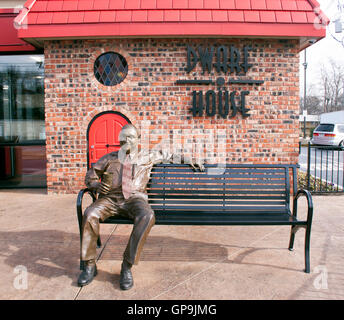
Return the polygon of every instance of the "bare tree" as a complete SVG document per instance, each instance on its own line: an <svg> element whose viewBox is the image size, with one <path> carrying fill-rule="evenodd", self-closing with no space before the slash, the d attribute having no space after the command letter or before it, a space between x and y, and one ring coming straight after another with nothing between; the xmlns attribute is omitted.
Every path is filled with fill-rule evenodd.
<svg viewBox="0 0 344 320"><path fill-rule="evenodd" d="M320 80L322 89L323 101L323 112L331 112L340 110L344 110L343 100L342 98L344 94L344 66L341 64L331 59L330 58L328 66L322 65L321 70L321 76Z"/></svg>
<svg viewBox="0 0 344 320"><path fill-rule="evenodd" d="M307 112L308 114L317 115L321 114L323 111L323 107L321 99L317 96L313 95L309 95L306 97L306 101L304 106L304 97L300 97L300 112L301 114L303 110L307 110Z"/></svg>
<svg viewBox="0 0 344 320"><path fill-rule="evenodd" d="M322 113L323 111L323 107L322 98L317 94L319 94L319 90L317 86L313 83L307 85L307 92L306 101L304 101L304 96L300 96L300 113L302 114L303 110L307 110L307 113L311 115L318 115Z"/></svg>

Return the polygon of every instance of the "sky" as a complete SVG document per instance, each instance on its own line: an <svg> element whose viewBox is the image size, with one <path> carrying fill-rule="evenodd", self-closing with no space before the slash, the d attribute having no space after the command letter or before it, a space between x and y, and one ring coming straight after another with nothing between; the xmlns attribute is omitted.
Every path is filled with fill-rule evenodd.
<svg viewBox="0 0 344 320"><path fill-rule="evenodd" d="M307 83L307 94L316 94L320 91L317 90L320 76L320 69L322 64L326 65L329 61L331 59L336 62L344 65L344 40L342 45L332 37L330 31L338 38L344 39L344 31L340 34L336 34L334 31L334 24L331 22L327 28L326 37L306 49L307 69L306 79ZM318 0L321 9L332 22L338 15L337 0ZM300 54L300 93L303 97L304 79L304 50ZM343 14L341 18L344 28L344 7L343 10ZM344 0L340 0L341 4L344 5Z"/></svg>

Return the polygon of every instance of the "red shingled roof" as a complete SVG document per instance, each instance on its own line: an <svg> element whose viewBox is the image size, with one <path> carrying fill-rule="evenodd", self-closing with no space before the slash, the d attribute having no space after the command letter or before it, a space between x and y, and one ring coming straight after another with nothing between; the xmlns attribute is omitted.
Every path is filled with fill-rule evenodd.
<svg viewBox="0 0 344 320"><path fill-rule="evenodd" d="M0 32L0 52L7 52L28 51L32 51L32 52L36 50L36 48L22 40L18 38L17 31L13 26L13 22L19 11L12 9L0 9L0 30L6 30L6 32Z"/></svg>
<svg viewBox="0 0 344 320"><path fill-rule="evenodd" d="M325 15L321 12L319 4L314 0L49 0L28 0L22 11L15 20L16 24L21 27L18 34L20 38L38 40L59 38L122 37L154 37L174 36L178 37L199 36L222 37L234 36L265 37L323 38L326 34L325 27L319 27L319 23L326 25L328 21Z"/></svg>

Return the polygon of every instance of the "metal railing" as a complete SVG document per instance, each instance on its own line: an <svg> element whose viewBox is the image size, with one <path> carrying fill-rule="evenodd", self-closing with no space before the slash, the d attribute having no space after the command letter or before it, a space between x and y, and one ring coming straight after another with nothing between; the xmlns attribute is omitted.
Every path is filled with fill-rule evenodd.
<svg viewBox="0 0 344 320"><path fill-rule="evenodd" d="M337 193L344 192L344 148L328 146L319 146L308 143L307 168L307 189L315 193Z"/></svg>

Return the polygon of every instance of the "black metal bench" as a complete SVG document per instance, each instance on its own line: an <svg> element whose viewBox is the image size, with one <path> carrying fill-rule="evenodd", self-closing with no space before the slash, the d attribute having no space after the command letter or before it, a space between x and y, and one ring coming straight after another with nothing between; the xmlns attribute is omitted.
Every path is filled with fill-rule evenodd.
<svg viewBox="0 0 344 320"><path fill-rule="evenodd" d="M202 172L195 172L189 165L161 164L153 168L150 182L147 187L149 202L155 213L156 219L156 225L282 225L291 226L291 231L289 245L289 250L293 249L295 233L300 228L305 228L305 272L310 273L310 259L309 255L311 227L313 212L312 195L306 190L297 190L297 165L227 165L223 167L214 165L205 165L206 170ZM77 212L81 239L82 211L82 201L85 193L89 193L95 202L97 196L86 188L79 192L77 200ZM308 203L307 219L299 220L297 216L297 202L300 195L305 195ZM110 217L102 223L121 224L129 224L133 221L120 217ZM290 209L290 190L293 190L293 210ZM100 238L97 246L101 246ZM290 181L290 174L292 178L292 185Z"/></svg>

